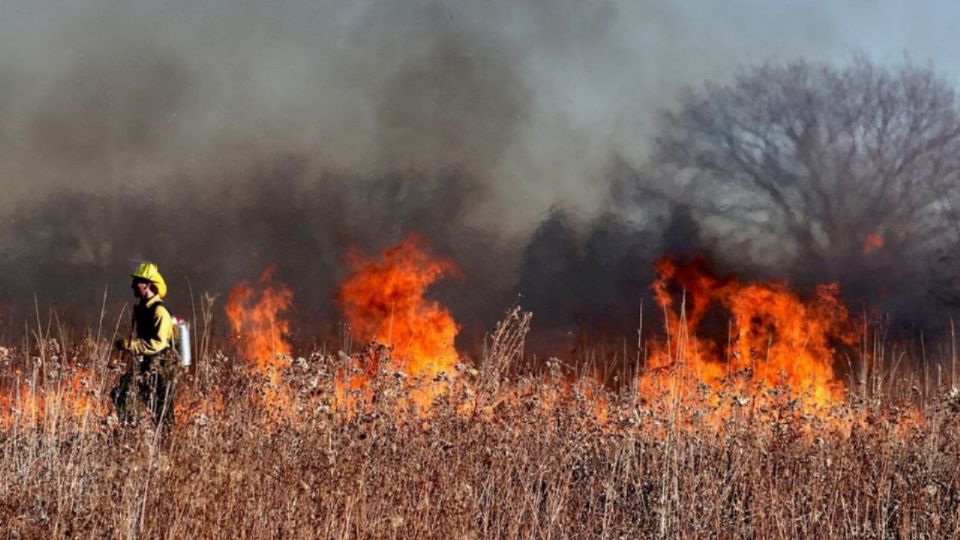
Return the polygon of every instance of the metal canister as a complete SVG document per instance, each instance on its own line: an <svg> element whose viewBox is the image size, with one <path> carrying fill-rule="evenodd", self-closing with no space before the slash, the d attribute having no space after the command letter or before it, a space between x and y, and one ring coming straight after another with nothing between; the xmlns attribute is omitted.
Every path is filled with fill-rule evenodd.
<svg viewBox="0 0 960 540"><path fill-rule="evenodd" d="M190 327L189 322L179 318L174 318L174 323L176 330L176 346L180 359L180 365L186 367L190 366L192 362L192 355L190 331Z"/></svg>

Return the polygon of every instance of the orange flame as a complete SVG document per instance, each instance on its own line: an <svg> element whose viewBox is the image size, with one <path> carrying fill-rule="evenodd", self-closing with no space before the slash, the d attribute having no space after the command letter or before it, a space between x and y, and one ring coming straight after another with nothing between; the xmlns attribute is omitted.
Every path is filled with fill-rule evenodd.
<svg viewBox="0 0 960 540"><path fill-rule="evenodd" d="M389 249L377 260L367 260L353 251L347 258L352 274L340 287L337 297L347 322L361 339L377 341L391 346L393 350L393 360L398 370L409 376L426 380L437 378L442 374L453 377L459 356L454 346L454 340L459 329L448 310L436 302L424 298L427 288L443 276L457 272L456 266L449 260L432 257L425 252L420 239L411 235L403 242ZM416 402L423 406L429 405L441 390L434 388L422 388L423 392L414 392L412 396ZM349 386L355 389L359 384L354 381Z"/></svg>
<svg viewBox="0 0 960 540"><path fill-rule="evenodd" d="M872 233L867 236L864 242L862 250L862 254L866 256L875 251L882 250L885 245L885 241L883 237L876 233Z"/></svg>
<svg viewBox="0 0 960 540"><path fill-rule="evenodd" d="M7 429L16 424L49 422L64 419L80 420L87 417L100 418L106 415L106 407L102 400L96 399L90 372L81 368L72 368L72 375L66 376L53 387L38 387L23 383L17 384L0 395L0 428Z"/></svg>
<svg viewBox="0 0 960 540"><path fill-rule="evenodd" d="M191 396L189 400L181 398L176 401L174 407L174 416L178 425L189 425L190 423L206 421L207 418L221 415L226 409L226 405L224 396L221 390L215 388L207 396Z"/></svg>
<svg viewBox="0 0 960 540"><path fill-rule="evenodd" d="M255 290L245 281L236 284L229 292L225 310L232 329L237 338L238 352L245 358L254 362L258 371L268 374L284 367L286 363L282 357L290 355L291 347L287 340L289 333L289 323L283 316L292 303L292 292L283 284L273 285L273 274L275 270L272 265L262 273L258 281L262 288L259 299L254 302Z"/></svg>
<svg viewBox="0 0 960 540"><path fill-rule="evenodd" d="M287 410L290 401L288 393L280 387L282 370L290 364L291 346L288 341L290 328L285 316L291 305L293 296L291 290L281 283L274 284L273 275L275 270L272 265L263 272L258 281L261 289L258 297L253 288L246 281L238 283L230 290L225 308L226 314L237 340L238 353L245 359L251 362L253 370L266 378L270 384L264 395L264 402Z"/></svg>
<svg viewBox="0 0 960 540"><path fill-rule="evenodd" d="M652 287L657 301L666 318L667 340L651 344L646 373L637 378L638 389L643 397L666 396L682 401L706 394L706 399L723 417L735 404L743 405L780 391L786 391L789 398L801 402L807 413L842 402L844 387L834 372L835 345L854 345L856 338L847 311L838 299L839 287L835 284L819 286L812 298L805 301L781 283L742 284L732 278L720 279L710 273L703 259L696 259L690 265L680 266L666 256L657 263L658 278ZM698 337L696 333L712 308L729 315L728 334L725 345ZM671 284L682 289L683 303L678 309ZM720 397L727 394L730 400L723 402Z"/></svg>

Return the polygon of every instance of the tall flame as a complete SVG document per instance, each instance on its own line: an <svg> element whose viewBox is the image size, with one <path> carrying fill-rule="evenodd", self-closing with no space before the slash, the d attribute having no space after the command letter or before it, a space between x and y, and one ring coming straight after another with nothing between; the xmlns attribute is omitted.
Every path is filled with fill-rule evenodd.
<svg viewBox="0 0 960 540"><path fill-rule="evenodd" d="M291 346L289 342L290 328L286 315L291 305L293 297L292 292L283 283L275 283L273 277L275 269L272 265L266 269L258 279L259 295L247 281L239 282L230 290L225 309L231 328L237 340L238 353L251 364L253 370L267 379L269 385L264 391L263 399L265 403L281 410L291 410L289 390L281 386L281 371L290 364Z"/></svg>
<svg viewBox="0 0 960 540"><path fill-rule="evenodd" d="M743 284L732 278L720 279L710 273L702 258L681 267L672 258L666 257L657 262L658 278L652 286L656 299L666 318L667 340L652 344L646 372L638 378L638 388L645 397L668 394L682 399L690 397L699 390L708 390L708 400L720 408L720 391L730 391L745 404L750 399L762 399L767 392L785 390L791 399L799 400L810 411L839 403L843 398L843 386L834 372L835 345L852 346L856 340L847 310L838 299L839 290L836 284L819 286L811 298L804 300L781 283L759 283ZM697 332L709 310L718 308L729 316L728 335L724 344L698 337ZM682 298L683 305L677 306L678 297ZM663 377L670 370L672 377Z"/></svg>
<svg viewBox="0 0 960 540"><path fill-rule="evenodd" d="M230 289L225 309L232 330L237 339L238 352L245 358L255 363L258 370L266 374L286 366L283 356L290 356L291 346L287 340L290 332L289 323L284 316L292 301L292 293L284 284L273 284L274 266L270 266L262 273L258 281L261 288L258 300L254 288L246 281L239 282Z"/></svg>
<svg viewBox="0 0 960 540"><path fill-rule="evenodd" d="M409 236L405 241L389 249L376 260L368 260L353 250L347 258L352 273L340 287L337 297L349 326L361 339L372 340L391 346L393 350L393 360L398 370L409 376L426 380L438 377L442 373L453 377L459 356L453 343L459 329L449 311L438 303L424 298L428 287L443 276L458 272L452 261L427 255L418 236ZM436 392L428 391L416 400L428 404Z"/></svg>

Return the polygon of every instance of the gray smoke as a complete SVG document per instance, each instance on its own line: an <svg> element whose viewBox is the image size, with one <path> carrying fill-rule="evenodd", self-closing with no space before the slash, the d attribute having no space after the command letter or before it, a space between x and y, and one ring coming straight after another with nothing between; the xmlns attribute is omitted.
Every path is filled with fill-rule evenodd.
<svg viewBox="0 0 960 540"><path fill-rule="evenodd" d="M682 205L648 196L641 210L623 207L625 177L640 174L660 110L672 105L678 88L708 78L725 79L738 64L795 56L831 61L852 48L874 50L883 60L905 48L879 29L906 23L923 29L938 18L904 17L891 2L871 11L806 3L778 6L755 3L578 1L410 2L203 2L7 0L0 9L0 171L0 310L29 309L35 292L42 305L80 313L97 312L104 285L111 285L111 302L126 300L127 259L155 259L172 282L171 302L188 303L184 290L224 292L236 280L253 278L270 263L294 290L302 319L328 323L338 318L330 297L344 273L343 254L350 245L372 254L416 231L427 237L435 252L455 258L464 275L438 287L435 294L453 306L463 324L482 332L507 304L519 298L548 328L631 320L649 282L652 260L662 252L702 249L700 227ZM924 58L944 49L934 31L916 49Z"/></svg>

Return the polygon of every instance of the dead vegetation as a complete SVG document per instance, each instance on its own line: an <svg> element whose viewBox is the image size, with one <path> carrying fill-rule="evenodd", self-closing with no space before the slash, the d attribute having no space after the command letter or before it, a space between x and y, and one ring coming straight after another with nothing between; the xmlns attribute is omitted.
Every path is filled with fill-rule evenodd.
<svg viewBox="0 0 960 540"><path fill-rule="evenodd" d="M87 341L65 352L58 346L2 349L3 396L0 435L0 522L6 538L112 537L223 538L399 538L602 537L741 538L957 537L960 532L960 428L956 423L960 394L946 383L903 395L852 395L848 404L816 416L773 387L765 397L721 396L733 412L715 421L716 399L653 399L630 390L606 391L586 379L571 380L556 363L539 374L518 375L512 367L521 356L528 315L513 311L495 332L478 367L462 366L428 412L404 398L418 384L392 369L388 349L379 349L379 360L366 386L348 391L356 398L349 409L337 397L337 376L371 351L352 356L315 354L290 361L282 374L284 400L266 401L274 383L228 355L215 352L203 356L179 384L177 426L170 437L161 437L146 420L134 429L112 424L107 394L119 372L110 368L104 344ZM895 388L876 368L863 386ZM678 380L683 374L671 369L665 381ZM905 367L895 376L908 380Z"/></svg>

